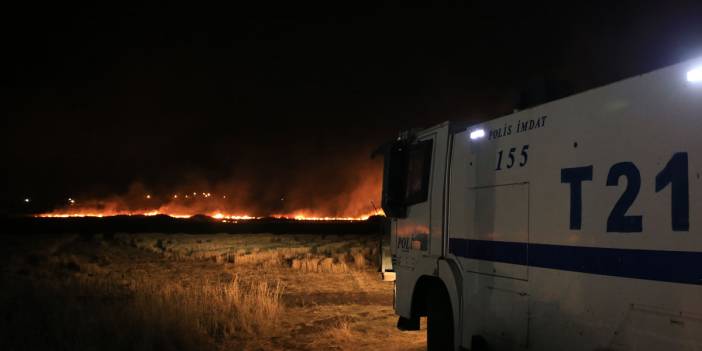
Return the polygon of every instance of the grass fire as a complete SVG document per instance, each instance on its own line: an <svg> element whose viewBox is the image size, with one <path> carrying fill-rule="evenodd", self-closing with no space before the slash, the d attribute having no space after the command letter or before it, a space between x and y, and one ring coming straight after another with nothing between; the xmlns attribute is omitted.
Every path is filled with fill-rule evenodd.
<svg viewBox="0 0 702 351"><path fill-rule="evenodd" d="M101 197L88 195L83 198L68 197L64 203L49 211L33 214L37 217L52 218L132 216L151 216L164 215L175 218L189 218L202 215L226 222L269 218L308 221L361 221L373 216L383 216L383 211L379 208L380 196L380 181L381 171L376 163L359 175L359 182L338 188L336 193L330 195L311 192L303 194L295 189L289 190L293 196L280 195L278 203L264 207L242 194L241 189L230 189L225 194L211 191L185 191L160 194L148 192L142 184L133 184L126 194Z"/></svg>

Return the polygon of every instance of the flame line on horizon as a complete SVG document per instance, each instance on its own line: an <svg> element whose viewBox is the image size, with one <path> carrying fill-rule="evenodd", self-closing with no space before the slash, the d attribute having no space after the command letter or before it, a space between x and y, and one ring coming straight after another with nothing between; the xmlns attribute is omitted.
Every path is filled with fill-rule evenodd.
<svg viewBox="0 0 702 351"><path fill-rule="evenodd" d="M214 212L206 216L210 217L217 220L225 221L255 220L269 218L305 221L362 221L374 216L384 216L382 209L378 209L357 217L312 216L303 214L295 211L291 214L275 214L267 216L252 216L244 214L227 214L220 212ZM45 218L101 218L119 216L150 216L165 215L174 218L183 218L181 219L191 218L200 214L182 214L162 212L157 210L151 211L119 211L107 213L95 212L54 212L35 215L32 217Z"/></svg>

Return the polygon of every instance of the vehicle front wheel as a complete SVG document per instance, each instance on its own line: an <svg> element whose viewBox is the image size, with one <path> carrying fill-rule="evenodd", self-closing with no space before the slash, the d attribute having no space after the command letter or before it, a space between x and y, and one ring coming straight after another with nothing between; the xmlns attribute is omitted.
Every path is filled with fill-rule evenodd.
<svg viewBox="0 0 702 351"><path fill-rule="evenodd" d="M427 349L430 351L437 351L454 350L454 328L451 304L450 299L446 290L442 285L437 286L433 286L429 294L427 294Z"/></svg>

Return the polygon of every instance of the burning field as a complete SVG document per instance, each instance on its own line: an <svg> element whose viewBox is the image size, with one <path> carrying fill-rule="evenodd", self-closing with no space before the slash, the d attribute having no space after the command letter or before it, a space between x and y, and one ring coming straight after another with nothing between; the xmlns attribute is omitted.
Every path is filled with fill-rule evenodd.
<svg viewBox="0 0 702 351"><path fill-rule="evenodd" d="M139 350L196 350L219 349L269 350L424 349L424 332L400 332L395 328L396 318L392 309L393 283L379 281L376 264L378 235L262 234L170 234L116 233L81 235L63 234L4 237L2 260L0 303L4 306L0 327L3 331L2 349Z"/></svg>

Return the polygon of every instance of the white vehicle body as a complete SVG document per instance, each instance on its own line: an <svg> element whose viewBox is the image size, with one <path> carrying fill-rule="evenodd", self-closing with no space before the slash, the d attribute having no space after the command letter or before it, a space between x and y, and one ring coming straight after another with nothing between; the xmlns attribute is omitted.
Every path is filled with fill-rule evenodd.
<svg viewBox="0 0 702 351"><path fill-rule="evenodd" d="M468 349L477 341L491 349L583 350L702 350L702 83L688 81L685 74L701 61L685 62L476 125L466 126L447 122L402 138L408 148L423 144L431 158L415 162L410 155L405 196L424 191L424 195L405 202L403 215L391 217L391 245L395 275L395 312L407 320L426 314L425 299L431 299L438 283L444 287L450 301L453 348Z"/></svg>

